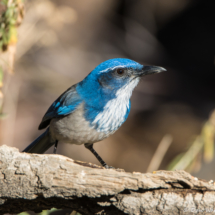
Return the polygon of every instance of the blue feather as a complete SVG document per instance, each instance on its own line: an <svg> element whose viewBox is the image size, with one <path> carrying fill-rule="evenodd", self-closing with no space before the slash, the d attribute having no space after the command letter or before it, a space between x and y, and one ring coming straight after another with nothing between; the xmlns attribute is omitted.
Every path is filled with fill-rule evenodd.
<svg viewBox="0 0 215 215"><path fill-rule="evenodd" d="M78 85L74 85L71 87L66 91L50 106L48 110L44 116L40 125L39 124L39 129L42 129L48 126L50 122L51 119L54 118L67 115L73 112L79 104L83 101L79 95L76 90L76 86Z"/></svg>
<svg viewBox="0 0 215 215"><path fill-rule="evenodd" d="M114 58L116 59L112 59L105 61L97 66L92 72L94 75L97 74L104 72L107 72L111 70L116 67L126 67L127 69L131 68L135 70L142 69L143 66L140 64L132 60L124 58Z"/></svg>

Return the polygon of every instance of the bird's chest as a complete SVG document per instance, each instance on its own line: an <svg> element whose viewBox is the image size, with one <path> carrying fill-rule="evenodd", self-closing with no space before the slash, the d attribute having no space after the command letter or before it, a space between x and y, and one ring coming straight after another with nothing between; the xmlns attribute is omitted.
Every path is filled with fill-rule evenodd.
<svg viewBox="0 0 215 215"><path fill-rule="evenodd" d="M106 103L101 112L97 110L99 109L87 107L87 104L83 103L71 114L64 117L55 118L51 121L50 126L50 131L52 135L53 139L61 140L61 141L73 143L78 144L89 143L93 143L101 140L107 137L115 132L122 124L126 120L129 113L130 107L130 101L121 99L119 100L113 99Z"/></svg>
<svg viewBox="0 0 215 215"><path fill-rule="evenodd" d="M63 117L53 118L50 124L50 131L53 138L54 139L60 140L64 142L72 143L76 144L91 143L97 142L109 136L109 134L102 132L97 131L84 116L85 112L84 103L82 103L73 113Z"/></svg>
<svg viewBox="0 0 215 215"><path fill-rule="evenodd" d="M102 132L109 134L113 133L124 123L128 116L130 109L130 103L129 99L121 98L117 98L109 101L104 107L102 111L98 112L96 116L92 117L90 124L94 127L97 131Z"/></svg>

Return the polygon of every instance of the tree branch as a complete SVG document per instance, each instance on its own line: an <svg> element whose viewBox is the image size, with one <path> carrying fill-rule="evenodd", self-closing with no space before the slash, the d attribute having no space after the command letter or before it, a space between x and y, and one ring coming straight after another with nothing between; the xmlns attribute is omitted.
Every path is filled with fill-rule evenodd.
<svg viewBox="0 0 215 215"><path fill-rule="evenodd" d="M70 159L60 155L45 155L22 153L18 152L18 149L10 147L4 145L0 147L0 214L9 213L17 213L29 210L37 212L54 207L59 209L66 208L74 209L84 215L99 214L166 214L181 214L187 212L211 212L215 207L215 187L213 181L208 182L194 177L184 171L160 171L144 174L135 172L129 173L109 169L105 169L99 166Z"/></svg>

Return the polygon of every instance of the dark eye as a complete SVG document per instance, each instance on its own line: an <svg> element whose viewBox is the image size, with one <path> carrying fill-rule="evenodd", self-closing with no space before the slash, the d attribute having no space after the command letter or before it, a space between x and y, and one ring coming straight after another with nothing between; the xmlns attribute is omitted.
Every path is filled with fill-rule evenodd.
<svg viewBox="0 0 215 215"><path fill-rule="evenodd" d="M120 68L118 69L116 70L118 71L116 71L118 75L123 75L124 73L124 69Z"/></svg>

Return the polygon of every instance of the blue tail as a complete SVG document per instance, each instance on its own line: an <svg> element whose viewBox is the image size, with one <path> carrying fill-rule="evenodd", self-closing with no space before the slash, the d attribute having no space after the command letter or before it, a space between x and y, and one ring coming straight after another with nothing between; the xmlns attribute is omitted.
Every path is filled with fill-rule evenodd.
<svg viewBox="0 0 215 215"><path fill-rule="evenodd" d="M49 128L41 135L28 146L23 150L23 152L36 153L41 154L43 153L53 145L56 143L53 141L51 141L49 130Z"/></svg>

